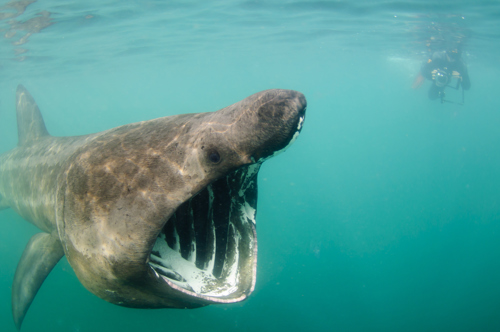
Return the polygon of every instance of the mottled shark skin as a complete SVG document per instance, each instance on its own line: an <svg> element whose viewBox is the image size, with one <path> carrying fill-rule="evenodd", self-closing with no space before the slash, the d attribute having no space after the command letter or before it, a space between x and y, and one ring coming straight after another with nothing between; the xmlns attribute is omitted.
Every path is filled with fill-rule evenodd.
<svg viewBox="0 0 500 332"><path fill-rule="evenodd" d="M81 283L90 291L104 300L123 306L141 308L195 308L214 303L230 303L245 300L254 289L256 274L257 244L255 225L257 202L257 175L262 162L286 149L299 135L305 117L306 101L301 93L289 90L269 90L258 93L216 112L178 115L126 125L91 135L72 137L52 137L47 131L40 112L33 98L22 85L17 89L17 110L19 142L16 148L0 156L0 209L10 207L41 230L28 243L16 270L12 291L13 317L18 330L40 286L61 257L65 255Z"/></svg>

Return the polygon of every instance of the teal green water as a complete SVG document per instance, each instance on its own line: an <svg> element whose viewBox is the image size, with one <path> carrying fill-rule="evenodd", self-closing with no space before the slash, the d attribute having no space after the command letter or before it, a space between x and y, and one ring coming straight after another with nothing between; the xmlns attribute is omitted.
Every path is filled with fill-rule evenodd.
<svg viewBox="0 0 500 332"><path fill-rule="evenodd" d="M54 1L35 1L21 14L10 6L0 8L0 123L0 153L16 146L15 89L22 82L38 102L50 134L64 136L95 132L131 122L182 113L215 111L263 89L284 88L302 91L308 99L308 111L302 135L288 151L265 163L259 175L259 205L257 217L259 256L256 290L246 302L189 310L142 310L122 308L105 302L84 289L64 258L43 284L24 321L23 331L415 331L500 331L500 100L498 91L500 74L500 3L492 1L398 1ZM428 81L419 91L410 88L430 47L435 49L462 40L472 85L463 105L427 100ZM0 331L15 331L10 305L11 285L17 263L27 242L38 230L10 210L0 211L0 300ZM447 99L460 102L461 92L448 90Z"/></svg>

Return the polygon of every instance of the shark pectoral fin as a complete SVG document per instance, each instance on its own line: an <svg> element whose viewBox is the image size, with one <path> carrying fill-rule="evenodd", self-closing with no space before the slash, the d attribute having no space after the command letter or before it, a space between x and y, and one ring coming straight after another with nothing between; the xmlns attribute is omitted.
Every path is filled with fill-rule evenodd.
<svg viewBox="0 0 500 332"><path fill-rule="evenodd" d="M64 254L60 240L56 237L46 233L38 233L31 238L25 249L17 267L12 288L12 304L13 316L17 329L20 329L23 320L35 296L45 279Z"/></svg>

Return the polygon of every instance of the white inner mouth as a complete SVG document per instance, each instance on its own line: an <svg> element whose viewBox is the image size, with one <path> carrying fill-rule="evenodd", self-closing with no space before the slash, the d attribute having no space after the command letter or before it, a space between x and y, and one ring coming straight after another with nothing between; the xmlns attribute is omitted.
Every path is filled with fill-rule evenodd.
<svg viewBox="0 0 500 332"><path fill-rule="evenodd" d="M261 164L252 164L214 182L188 201L182 204L168 221L157 239L150 256L150 265L159 277L175 288L197 297L223 298L246 295L253 290L255 279L256 252L255 223L257 192L257 174Z"/></svg>

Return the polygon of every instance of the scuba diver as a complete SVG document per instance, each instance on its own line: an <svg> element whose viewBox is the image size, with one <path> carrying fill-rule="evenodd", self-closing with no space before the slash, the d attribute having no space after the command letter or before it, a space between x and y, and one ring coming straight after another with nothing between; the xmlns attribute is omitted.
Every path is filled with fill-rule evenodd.
<svg viewBox="0 0 500 332"><path fill-rule="evenodd" d="M445 99L445 88L450 87L457 90L462 87L462 105L464 101L464 90L469 90L471 85L470 79L468 74L467 67L461 56L460 50L456 49L451 51L446 51L434 52L431 58L425 63L422 66L419 74L415 80L412 87L415 89L420 87L426 78L432 81L432 86L430 87L428 95L429 99L434 100L440 97L441 103L450 101Z"/></svg>

